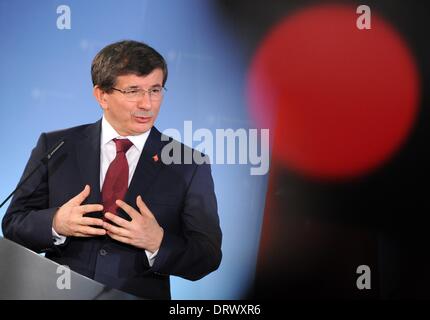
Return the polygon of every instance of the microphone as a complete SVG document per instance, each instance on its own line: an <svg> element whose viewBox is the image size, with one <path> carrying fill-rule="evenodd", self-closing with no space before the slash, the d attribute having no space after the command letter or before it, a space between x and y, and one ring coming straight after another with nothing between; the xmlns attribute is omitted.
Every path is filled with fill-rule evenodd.
<svg viewBox="0 0 430 320"><path fill-rule="evenodd" d="M63 139L61 140L49 150L42 161L46 161L51 159L54 154L64 145L65 141L65 139ZM45 159L47 160L44 160Z"/></svg>
<svg viewBox="0 0 430 320"><path fill-rule="evenodd" d="M0 204L0 208L4 207L3 206L13 195L33 174L37 171L42 164L46 164L60 148L64 145L66 139L62 139L56 143L41 159L38 165L24 178L4 201Z"/></svg>

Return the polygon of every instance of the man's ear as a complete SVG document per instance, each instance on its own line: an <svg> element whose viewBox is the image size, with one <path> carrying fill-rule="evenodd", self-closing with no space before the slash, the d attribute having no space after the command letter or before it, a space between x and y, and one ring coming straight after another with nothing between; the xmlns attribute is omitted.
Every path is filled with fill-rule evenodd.
<svg viewBox="0 0 430 320"><path fill-rule="evenodd" d="M96 99L102 108L102 109L106 110L108 108L107 97L107 93L101 89L97 84L93 89L93 93Z"/></svg>

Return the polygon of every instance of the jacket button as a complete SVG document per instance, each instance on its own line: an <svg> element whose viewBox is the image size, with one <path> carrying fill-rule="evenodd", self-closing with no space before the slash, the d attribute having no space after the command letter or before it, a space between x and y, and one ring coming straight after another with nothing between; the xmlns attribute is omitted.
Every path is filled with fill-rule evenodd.
<svg viewBox="0 0 430 320"><path fill-rule="evenodd" d="M109 253L104 249L101 249L99 252L101 256L105 256Z"/></svg>

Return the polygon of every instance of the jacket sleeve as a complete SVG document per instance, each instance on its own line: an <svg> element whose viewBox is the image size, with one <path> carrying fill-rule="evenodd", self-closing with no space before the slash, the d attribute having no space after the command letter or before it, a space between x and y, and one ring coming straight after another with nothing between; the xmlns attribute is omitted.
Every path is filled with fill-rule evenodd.
<svg viewBox="0 0 430 320"><path fill-rule="evenodd" d="M219 219L217 211L217 202L214 190L214 185L209 164L197 165L186 195L183 212L182 213L183 231L182 236L165 232L160 248L155 260L152 270L154 273L164 275L175 275L190 280L198 280L218 268L220 264L222 256L221 248L222 234L219 224Z"/></svg>
<svg viewBox="0 0 430 320"><path fill-rule="evenodd" d="M40 164L40 166L37 170L16 192L2 221L2 229L5 237L30 249L37 252L44 252L54 248L54 244L52 236L52 225L53 217L58 208L49 208L49 198L48 175L46 163L40 163L47 150L46 134L42 134L39 138L36 146L33 150L22 175L20 182L27 177L30 172Z"/></svg>

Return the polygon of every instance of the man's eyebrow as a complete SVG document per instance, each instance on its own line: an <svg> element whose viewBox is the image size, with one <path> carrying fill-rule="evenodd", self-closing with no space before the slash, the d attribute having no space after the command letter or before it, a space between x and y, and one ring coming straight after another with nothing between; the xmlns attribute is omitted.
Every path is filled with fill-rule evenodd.
<svg viewBox="0 0 430 320"><path fill-rule="evenodd" d="M129 85L131 86L127 86L124 88L129 89L141 89L141 87L137 85ZM158 88L163 86L160 84L155 84L149 87L152 88Z"/></svg>

